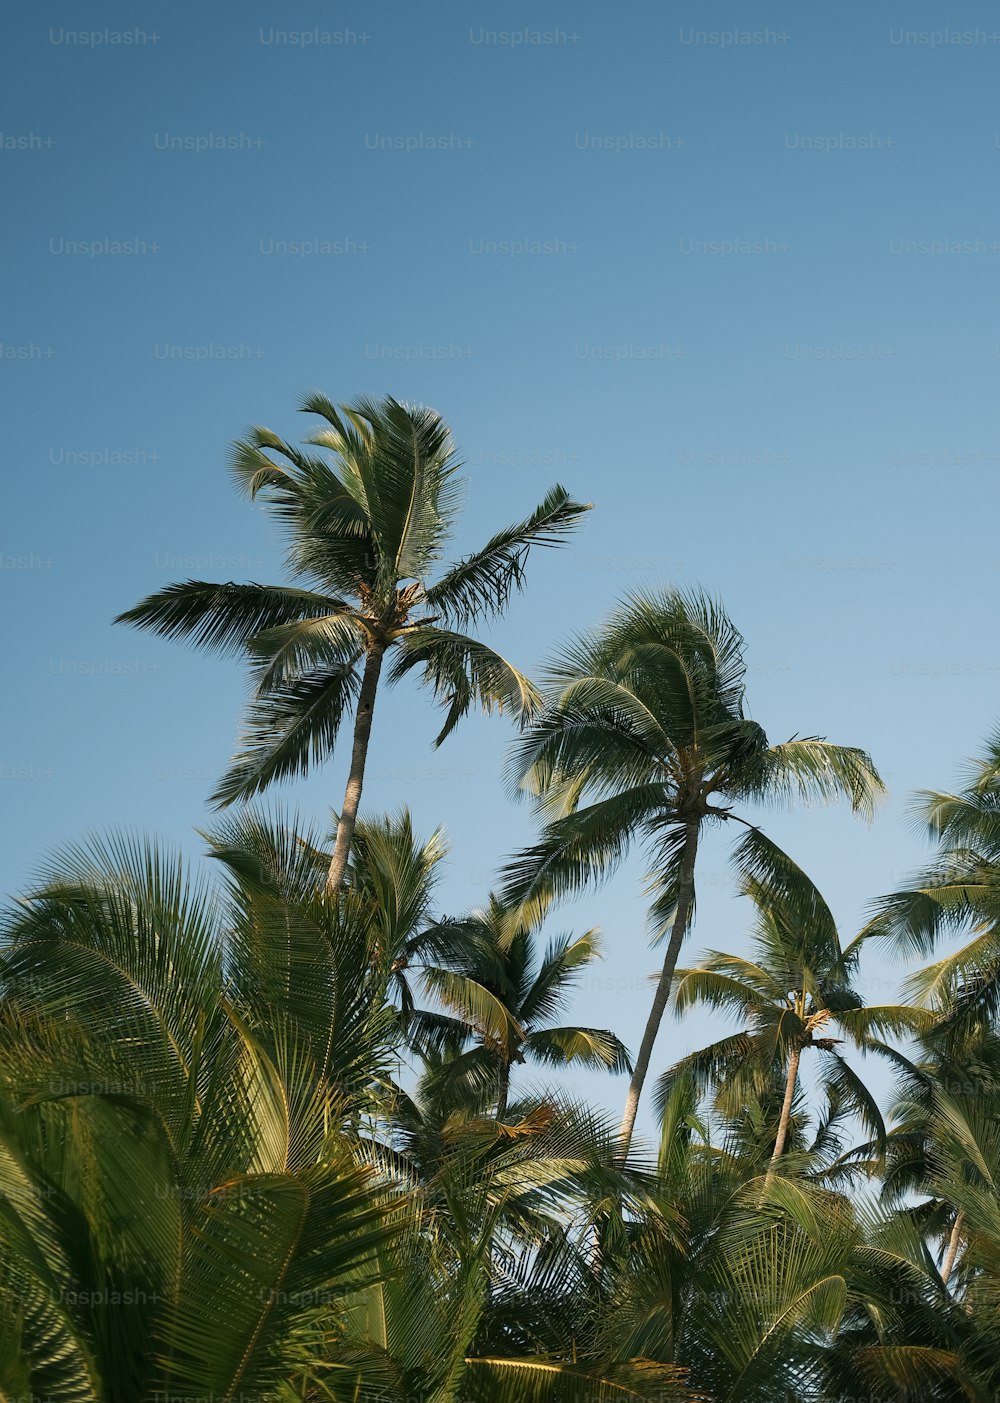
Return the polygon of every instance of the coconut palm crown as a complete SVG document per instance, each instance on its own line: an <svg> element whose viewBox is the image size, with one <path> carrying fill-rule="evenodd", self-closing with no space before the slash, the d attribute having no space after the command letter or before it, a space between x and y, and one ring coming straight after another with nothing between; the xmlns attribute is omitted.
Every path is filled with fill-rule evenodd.
<svg viewBox="0 0 1000 1403"><path fill-rule="evenodd" d="M616 1072L632 1071L626 1045L610 1030L579 1026L556 1026L551 1023L579 975L601 957L598 931L594 928L575 938L565 935L551 939L543 954L538 950L537 925L516 923L494 894L485 908L458 926L448 961L423 967L425 985L453 1015L453 1041L460 1042L471 1032L475 1045L456 1056L450 1067L452 1074L497 1083L496 1115L501 1121L507 1113L512 1068L527 1061L550 1066L579 1065ZM442 1043L451 1029L434 1015L421 1011L414 1016L415 1032L421 1033L421 1020L428 1019L428 1031Z"/></svg>
<svg viewBox="0 0 1000 1403"><path fill-rule="evenodd" d="M674 590L628 596L600 630L578 636L548 669L546 706L515 746L511 769L516 785L536 795L546 825L537 842L507 866L504 901L526 903L581 889L587 882L609 876L635 840L643 841L649 853L650 926L655 939L670 933L661 975L636 1061L621 1130L622 1149L628 1148L656 1034L663 1016L681 943L693 917L695 860L704 824L737 818L732 807L739 802L847 797L855 811L869 814L884 787L867 752L810 736L771 746L762 727L746 716L744 640L721 606L703 593Z"/></svg>
<svg viewBox="0 0 1000 1403"><path fill-rule="evenodd" d="M956 792L924 791L917 795L915 816L925 823L928 836L936 844L936 854L907 888L879 900L872 926L902 953L932 954L943 938L970 933L968 942L910 977L903 989L916 1002L943 1005L951 1022L968 1032L983 1021L995 1020L1000 1012L1000 730L987 740L983 754L967 765L965 783Z"/></svg>
<svg viewBox="0 0 1000 1403"><path fill-rule="evenodd" d="M905 1038L925 1031L934 1020L926 1011L905 1005L866 1005L854 984L862 951L870 932L866 929L843 948L831 909L807 875L759 830L750 829L736 849L741 891L755 904L756 916L752 957L711 950L695 968L675 970L674 1009L679 1015L698 1005L736 1016L743 1029L683 1058L660 1081L663 1101L679 1076L690 1075L698 1089L714 1091L718 1106L733 1115L754 1097L783 1082L783 1095L767 1176L773 1177L786 1145L803 1053L814 1050L820 1059L819 1086L828 1107L851 1112L876 1136L875 1150L883 1152L886 1131L878 1104L866 1084L839 1049L846 1043L863 1052L899 1056L882 1041L887 1036Z"/></svg>
<svg viewBox="0 0 1000 1403"><path fill-rule="evenodd" d="M252 499L260 498L284 527L289 540L286 560L294 585L183 581L152 594L116 620L217 651L244 655L252 667L253 693L246 714L242 745L212 797L219 806L247 800L275 781L307 771L330 756L345 718L354 710L353 754L328 881L337 892L344 876L361 796L374 705L383 663L391 654L390 685L415 669L446 711L438 745L474 704L528 718L539 704L538 692L527 677L491 647L461 631L472 623L500 615L524 580L524 565L531 545L557 545L587 509L557 484L526 519L497 533L481 548L429 579L443 557L459 503L458 463L448 425L434 410L364 397L337 409L324 394L312 393L299 407L323 421L305 443L328 451L331 457L301 451L267 428L255 427L233 447L232 468L238 487Z"/></svg>

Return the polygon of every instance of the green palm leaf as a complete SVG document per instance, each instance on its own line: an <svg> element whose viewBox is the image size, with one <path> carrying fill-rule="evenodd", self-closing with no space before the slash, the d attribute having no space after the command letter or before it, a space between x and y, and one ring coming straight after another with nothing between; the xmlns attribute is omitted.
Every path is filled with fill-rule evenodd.
<svg viewBox="0 0 1000 1403"><path fill-rule="evenodd" d="M322 667L286 682L257 697L248 710L242 747L210 798L219 806L250 799L273 781L306 772L327 757L345 714L359 692L360 682L354 662Z"/></svg>
<svg viewBox="0 0 1000 1403"><path fill-rule="evenodd" d="M518 719L530 717L539 704L539 695L533 683L497 652L475 639L438 628L423 627L401 636L390 672L390 680L396 682L415 668L422 668L422 683L431 689L438 701L447 705L445 724L434 741L439 746L458 722L477 703L486 713L506 711Z"/></svg>
<svg viewBox="0 0 1000 1403"><path fill-rule="evenodd" d="M557 1065L574 1062L597 1068L606 1068L615 1072L632 1072L632 1064L626 1047L614 1034L606 1030L575 1027L541 1029L529 1034L525 1040L525 1051L533 1058L541 1062Z"/></svg>
<svg viewBox="0 0 1000 1403"><path fill-rule="evenodd" d="M462 559L425 592L428 605L458 627L464 627L477 618L502 613L506 608L513 592L524 588L526 560L532 545L547 547L558 545L569 532L575 528L590 505L574 502L566 490L557 484L526 519L494 535L482 549Z"/></svg>
<svg viewBox="0 0 1000 1403"><path fill-rule="evenodd" d="M217 584L190 580L166 587L117 617L114 622L130 624L168 638L186 638L195 645L227 653L245 652L259 635L304 620L317 620L345 609L343 601L303 589L255 584Z"/></svg>

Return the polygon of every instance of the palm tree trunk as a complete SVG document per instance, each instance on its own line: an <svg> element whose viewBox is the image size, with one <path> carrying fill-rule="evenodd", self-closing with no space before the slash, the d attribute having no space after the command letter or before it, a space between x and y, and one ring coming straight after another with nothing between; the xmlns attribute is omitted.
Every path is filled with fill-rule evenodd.
<svg viewBox="0 0 1000 1403"><path fill-rule="evenodd" d="M499 1079L499 1091L496 1118L500 1122L507 1112L509 1097L510 1071L510 1064L505 1060L501 1060Z"/></svg>
<svg viewBox="0 0 1000 1403"><path fill-rule="evenodd" d="M964 1210L960 1210L956 1215L951 1234L946 1255L941 1270L942 1283L947 1284L955 1262L959 1245L961 1229L964 1221Z"/></svg>
<svg viewBox="0 0 1000 1403"><path fill-rule="evenodd" d="M327 889L329 893L339 893L353 839L361 796L376 693L385 649L380 646L372 646L367 655L355 721L351 765L338 825L335 845L328 876Z"/></svg>
<svg viewBox="0 0 1000 1403"><path fill-rule="evenodd" d="M795 1043L790 1050L785 1091L774 1148L766 1173L765 1184L774 1177L778 1162L784 1150L790 1118L801 1054L801 1046Z"/></svg>
<svg viewBox="0 0 1000 1403"><path fill-rule="evenodd" d="M648 1069L653 1047L669 997L674 971L682 943L688 927L694 894L694 875L699 833L699 820L692 820L686 823L686 833L681 855L677 905L671 933L660 977L637 1057L628 1092L619 1134L619 1153L624 1160L630 1148L639 1101Z"/></svg>

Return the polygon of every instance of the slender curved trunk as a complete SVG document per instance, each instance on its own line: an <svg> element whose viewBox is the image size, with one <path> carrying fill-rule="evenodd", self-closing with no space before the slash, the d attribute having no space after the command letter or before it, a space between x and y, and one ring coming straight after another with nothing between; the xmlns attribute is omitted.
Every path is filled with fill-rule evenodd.
<svg viewBox="0 0 1000 1403"><path fill-rule="evenodd" d="M668 1001L674 972L682 943L689 924L694 894L694 875L699 833L699 821L691 820L686 823L686 833L682 850L677 903L671 934L654 998L638 1053L628 1092L619 1134L619 1153L624 1160L630 1148L639 1101L648 1070L652 1051Z"/></svg>
<svg viewBox="0 0 1000 1403"><path fill-rule="evenodd" d="M509 1098L510 1068L509 1062L501 1060L499 1080L499 1090L496 1119L501 1122L507 1111Z"/></svg>
<svg viewBox="0 0 1000 1403"><path fill-rule="evenodd" d="M785 1091L774 1148L766 1173L765 1184L774 1177L777 1165L785 1146L801 1055L801 1046L797 1044L790 1049Z"/></svg>
<svg viewBox="0 0 1000 1403"><path fill-rule="evenodd" d="M964 1210L960 1210L956 1215L949 1241L946 1255L941 1270L942 1283L947 1284L955 1263L960 1240L961 1229L964 1221Z"/></svg>
<svg viewBox="0 0 1000 1403"><path fill-rule="evenodd" d="M338 892L342 883L354 834L362 790L374 705L385 648L373 646L367 655L355 721L351 765L338 825L335 845L328 876L327 889L330 893Z"/></svg>

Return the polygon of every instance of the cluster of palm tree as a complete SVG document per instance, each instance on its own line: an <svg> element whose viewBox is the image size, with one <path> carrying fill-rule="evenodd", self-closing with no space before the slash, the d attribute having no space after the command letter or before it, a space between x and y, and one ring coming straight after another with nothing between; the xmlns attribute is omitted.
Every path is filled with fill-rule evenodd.
<svg viewBox="0 0 1000 1403"><path fill-rule="evenodd" d="M0 936L0 1400L63 1403L465 1403L821 1403L996 1400L1000 1382L1000 735L959 792L921 798L939 854L908 890L881 899L863 931L846 942L815 883L752 817L761 801L841 797L868 816L883 788L867 753L810 736L774 745L746 713L744 641L718 603L677 589L627 597L598 629L568 644L536 682L467 630L502 613L523 583L531 547L558 545L588 510L557 485L531 514L455 564L441 565L461 485L449 430L437 414L388 400L342 406L314 394L302 406L322 422L304 452L260 427L235 445L234 475L288 530L289 586L184 581L143 600L122 621L245 657L254 683L241 747L213 797L224 813L207 829L204 875L153 845L123 836L65 852L4 915ZM419 836L404 805L394 815L363 817L361 799L378 687L414 670L446 710L438 744L472 707L510 712L521 729L510 758L511 788L533 796L541 827L534 843L505 861L484 909L452 915L438 905L444 833ZM609 877L634 845L648 858L649 935L664 946L662 970L635 1055L614 1031L562 1022L574 982L602 953L599 933L545 935L559 898ZM687 968L678 962L694 920L699 848L706 826L735 824L734 878L756 921L749 955L712 951ZM270 784L321 764L353 723L349 780L331 829L252 802ZM865 955L939 957L942 937L972 939L907 979L898 1005L867 1006L858 989ZM736 1030L682 1059L652 1055L668 1006L726 1013ZM573 1096L559 1072L575 1064L630 1076L618 1126ZM894 1103L882 1108L864 1078L865 1059L879 1060L895 1078ZM653 1145L634 1136L643 1092L660 1128Z"/></svg>

